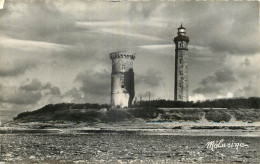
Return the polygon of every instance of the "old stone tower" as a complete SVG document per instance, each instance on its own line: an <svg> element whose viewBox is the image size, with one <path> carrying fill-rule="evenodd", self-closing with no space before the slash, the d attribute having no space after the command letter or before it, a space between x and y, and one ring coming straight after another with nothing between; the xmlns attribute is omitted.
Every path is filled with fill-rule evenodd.
<svg viewBox="0 0 260 164"><path fill-rule="evenodd" d="M135 94L134 83L133 60L136 58L135 57L134 53L130 53L123 51L119 51L117 52L110 53L110 57L112 61L112 65L111 84L111 104L112 108L116 107L120 107L121 108L131 106Z"/></svg>
<svg viewBox="0 0 260 164"><path fill-rule="evenodd" d="M175 48L175 85L174 90L175 88L174 95L174 100L177 101L188 101L188 46L189 38L186 34L185 28L181 25L178 29L178 35L174 38Z"/></svg>

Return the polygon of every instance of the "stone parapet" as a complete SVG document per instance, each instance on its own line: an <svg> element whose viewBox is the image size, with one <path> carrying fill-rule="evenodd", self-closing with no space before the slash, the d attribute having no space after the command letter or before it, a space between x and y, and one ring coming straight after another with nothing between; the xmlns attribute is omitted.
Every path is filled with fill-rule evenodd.
<svg viewBox="0 0 260 164"><path fill-rule="evenodd" d="M111 53L110 52L110 57L111 59L120 58L129 58L133 60L135 59L135 53L123 51L119 51Z"/></svg>

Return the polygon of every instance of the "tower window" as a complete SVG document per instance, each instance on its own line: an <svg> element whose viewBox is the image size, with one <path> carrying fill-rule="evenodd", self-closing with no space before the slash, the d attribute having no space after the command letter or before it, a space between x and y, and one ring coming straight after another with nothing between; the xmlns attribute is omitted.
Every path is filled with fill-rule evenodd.
<svg viewBox="0 0 260 164"><path fill-rule="evenodd" d="M123 70L127 69L125 68L125 64L122 64L121 67L122 71Z"/></svg>
<svg viewBox="0 0 260 164"><path fill-rule="evenodd" d="M121 88L125 88L125 82L124 75L121 75Z"/></svg>
<svg viewBox="0 0 260 164"><path fill-rule="evenodd" d="M186 46L186 42L184 40L183 42L183 48L187 47Z"/></svg>
<svg viewBox="0 0 260 164"><path fill-rule="evenodd" d="M182 63L182 59L180 59L179 62Z"/></svg>
<svg viewBox="0 0 260 164"><path fill-rule="evenodd" d="M179 71L179 74L182 75L182 71Z"/></svg>
<svg viewBox="0 0 260 164"><path fill-rule="evenodd" d="M178 42L178 47L181 48L182 48L182 42Z"/></svg>

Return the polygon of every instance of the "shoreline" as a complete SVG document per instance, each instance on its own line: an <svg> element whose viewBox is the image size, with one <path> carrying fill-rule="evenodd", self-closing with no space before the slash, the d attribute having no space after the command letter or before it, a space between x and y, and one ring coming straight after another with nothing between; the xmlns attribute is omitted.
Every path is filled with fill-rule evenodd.
<svg viewBox="0 0 260 164"><path fill-rule="evenodd" d="M250 137L260 137L260 130L240 130L212 129L214 130L206 129L187 130L179 129L133 129L111 128L83 128L61 129L19 129L15 128L17 129L0 129L0 135L17 134L73 134L71 135L78 134L96 134L94 133L101 134L119 134L140 135L159 135L190 136L231 136Z"/></svg>
<svg viewBox="0 0 260 164"><path fill-rule="evenodd" d="M52 122L33 122L23 123L13 122L0 126L0 135L9 134L34 133L45 134L49 133L54 134L70 134L107 133L113 133L145 135L165 135L206 136L235 136L256 137L260 137L260 122L255 122L251 123L234 121L232 122L225 122L221 123L201 121L197 122L188 121L182 122L145 122L140 120L138 121L132 121L112 122L108 123L86 122L77 123L71 122L60 123Z"/></svg>

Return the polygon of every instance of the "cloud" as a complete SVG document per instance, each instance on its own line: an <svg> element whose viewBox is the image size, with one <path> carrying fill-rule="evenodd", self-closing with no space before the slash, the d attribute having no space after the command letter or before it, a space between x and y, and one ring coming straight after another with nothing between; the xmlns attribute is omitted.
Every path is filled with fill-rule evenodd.
<svg viewBox="0 0 260 164"><path fill-rule="evenodd" d="M239 57L234 56L227 59L227 64L230 64L230 66L234 71L240 79L240 80L245 79L248 81L252 79L252 77L260 75L259 74L260 67L259 62L260 58L260 54L256 54L258 55L245 56Z"/></svg>
<svg viewBox="0 0 260 164"><path fill-rule="evenodd" d="M260 68L258 63L260 56L258 55L244 56L242 57L234 55L229 55L224 58L223 62L223 66L220 65L221 69L216 70L214 74L206 77L200 81L200 85L195 89L194 88L193 93L198 94L203 94L205 97L210 98L239 97L243 97L260 96L260 91L258 86L260 79L259 80L260 75L259 72Z"/></svg>
<svg viewBox="0 0 260 164"><path fill-rule="evenodd" d="M194 45L209 47L211 51L215 54L225 54L225 53L237 55L248 55L253 54L259 52L259 37L251 34L258 33L259 29L259 24L258 17L259 13L258 9L259 3L257 2L247 3L249 2L238 3L228 2L224 4L216 2L177 2L174 8L169 3L165 5L158 10L158 14L163 15L162 19L170 21L175 14L177 18L171 23L176 24L180 24L181 20L186 28L187 32L190 37L190 43ZM244 24L245 21L248 24Z"/></svg>
<svg viewBox="0 0 260 164"><path fill-rule="evenodd" d="M163 83L163 79L160 72L153 70L148 70L148 71L142 74L143 75L137 74L136 77L136 85L142 85L147 87L145 88L154 88L158 86Z"/></svg>
<svg viewBox="0 0 260 164"><path fill-rule="evenodd" d="M260 93L260 89L259 84L260 80L260 76L259 74L253 77L251 77L250 81L241 88L240 88L236 90L235 89L234 96L237 97L259 97Z"/></svg>
<svg viewBox="0 0 260 164"><path fill-rule="evenodd" d="M76 77L75 82L78 82L80 85L80 92L81 90L84 94L85 101L86 100L91 100L95 102L99 102L102 103L102 101L108 102L106 101L109 99L110 95L111 83L110 85L111 80L110 73L105 70L101 71L103 72L93 72L87 71L79 73Z"/></svg>
<svg viewBox="0 0 260 164"><path fill-rule="evenodd" d="M41 100L44 95L46 100L48 97L52 99L58 97L59 99L62 97L59 97L61 93L60 92L59 88L51 85L50 83L44 84L37 79L34 79L30 81L28 80L19 86L19 87L7 85L0 85L0 92L1 94L0 99L0 103L16 104L27 105L36 104Z"/></svg>
<svg viewBox="0 0 260 164"><path fill-rule="evenodd" d="M77 88L74 87L68 91L63 95L63 99L65 102L72 103L86 103L86 100L83 92L82 91L77 89Z"/></svg>
<svg viewBox="0 0 260 164"><path fill-rule="evenodd" d="M211 84L218 83L232 82L236 82L236 77L235 79L234 74L230 68L224 68L226 69L218 70L216 71L213 76L210 76L202 80L201 83L203 85L207 85L211 83Z"/></svg>
<svg viewBox="0 0 260 164"><path fill-rule="evenodd" d="M248 66L250 65L250 62L248 58L245 58L245 60L242 64L241 62L242 67L243 65Z"/></svg>
<svg viewBox="0 0 260 164"><path fill-rule="evenodd" d="M92 28L90 29L94 28L107 27L119 27L130 26L132 25L130 21L91 21L79 22L80 21L76 22L76 27L79 28L85 29Z"/></svg>
<svg viewBox="0 0 260 164"><path fill-rule="evenodd" d="M0 9L3 9L4 5L4 2L6 1L2 0L0 2Z"/></svg>
<svg viewBox="0 0 260 164"><path fill-rule="evenodd" d="M7 10L4 16L1 20L1 24L6 25L2 27L2 34L5 34L17 39L26 40L40 41L49 42L51 38L56 36L61 31L68 31L74 26L73 22L73 18L68 16L66 17L62 17L61 13L58 9L55 3L48 3L44 1L25 2L21 1L16 1L12 2L8 1L6 5Z"/></svg>
<svg viewBox="0 0 260 164"><path fill-rule="evenodd" d="M71 46L59 44L47 42L40 41L26 40L15 39L5 36L1 35L3 36L0 36L1 44L1 46L5 48L9 48L18 49L24 51L31 51L35 52L36 51L40 51L41 49L45 49L46 52L46 50L53 51L63 51L70 47Z"/></svg>
<svg viewBox="0 0 260 164"><path fill-rule="evenodd" d="M202 94L202 95L211 94L216 94L220 93L221 87L216 84L215 85L211 85L203 86L199 87L194 90L193 89L193 93Z"/></svg>
<svg viewBox="0 0 260 164"><path fill-rule="evenodd" d="M60 95L61 93L59 88L57 87L52 87L50 90L50 94L55 95Z"/></svg>
<svg viewBox="0 0 260 164"><path fill-rule="evenodd" d="M205 95L206 94L215 94L222 93L223 85L227 87L236 82L237 80L233 72L230 68L226 67L224 69L218 70L213 74L215 75L211 75L205 78L200 82L200 86L194 90L193 89L193 93L201 94Z"/></svg>
<svg viewBox="0 0 260 164"><path fill-rule="evenodd" d="M15 64L13 64L9 62L2 62L4 61L0 62L0 77L6 77L17 76L25 73L26 71L36 67L36 64L35 64L31 62L18 62Z"/></svg>
<svg viewBox="0 0 260 164"><path fill-rule="evenodd" d="M158 93L162 91L161 88L164 83L165 83L164 78L159 71L152 69L151 69L147 71L140 74L141 73L135 73L135 96L137 97L141 96L145 99L149 99L148 98L150 92L150 98L153 99L160 97Z"/></svg>
<svg viewBox="0 0 260 164"><path fill-rule="evenodd" d="M20 86L21 91L22 90L29 91L39 91L42 87L42 86L41 82L37 79L33 79L30 83Z"/></svg>
<svg viewBox="0 0 260 164"><path fill-rule="evenodd" d="M138 47L151 50L160 49L168 48L172 48L175 46L172 44L160 44L156 45L146 45L138 46Z"/></svg>
<svg viewBox="0 0 260 164"><path fill-rule="evenodd" d="M235 95L231 92L227 92L227 94L223 96L224 95L217 95L216 99L217 98L219 99L226 98L231 98Z"/></svg>
<svg viewBox="0 0 260 164"><path fill-rule="evenodd" d="M189 97L189 101L201 101L206 100L206 97L202 94L194 94L190 96Z"/></svg>
<svg viewBox="0 0 260 164"><path fill-rule="evenodd" d="M43 85L42 84L42 89L50 89L52 87L51 83L47 83Z"/></svg>
<svg viewBox="0 0 260 164"><path fill-rule="evenodd" d="M145 20L149 18L150 18L150 17L154 10L158 7L158 3L154 2L152 3L147 3L146 5L142 5L142 3L132 3L131 2L130 7L128 11L128 15L131 16L130 19L137 20Z"/></svg>
<svg viewBox="0 0 260 164"><path fill-rule="evenodd" d="M138 33L135 32L135 33L127 31L128 30L122 29L118 29L120 28L115 29L101 28L100 31L102 33L106 33L110 34L119 35L131 37L142 39L149 40L162 40L164 39L159 39L161 38L151 36Z"/></svg>
<svg viewBox="0 0 260 164"><path fill-rule="evenodd" d="M6 86L1 89L1 99L0 97L1 103L18 104L24 105L25 104L34 104L38 102L41 98L42 96L40 91L32 91L22 90L12 86Z"/></svg>

